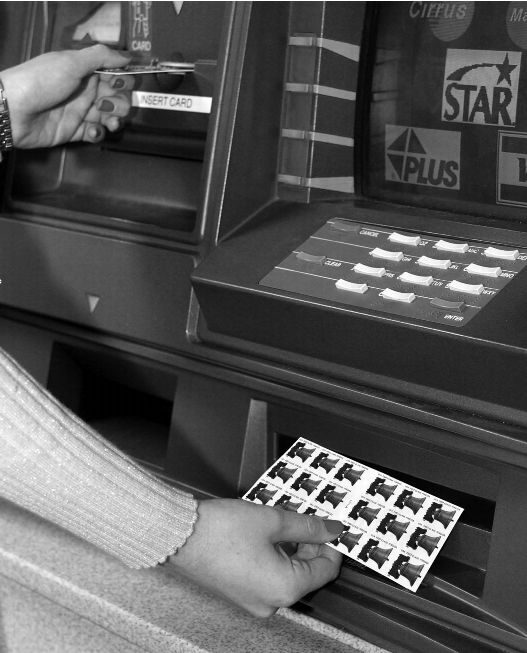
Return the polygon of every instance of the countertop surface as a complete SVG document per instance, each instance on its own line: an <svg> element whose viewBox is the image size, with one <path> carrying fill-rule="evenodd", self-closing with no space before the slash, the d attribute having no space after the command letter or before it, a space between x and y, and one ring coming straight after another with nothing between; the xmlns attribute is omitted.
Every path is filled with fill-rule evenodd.
<svg viewBox="0 0 527 653"><path fill-rule="evenodd" d="M70 534L9 503L0 500L0 575L0 623L0 651L8 653L41 653L46 622L58 643L56 650L65 653L76 651L91 653L129 652L250 653L285 651L289 653L349 653L356 650L365 653L387 653L374 645L292 610L281 610L269 620L257 619L209 594L165 566L137 571L126 568L120 562ZM37 627L38 615L45 623ZM26 611L20 607L32 602ZM100 640L108 644L95 644Z"/></svg>

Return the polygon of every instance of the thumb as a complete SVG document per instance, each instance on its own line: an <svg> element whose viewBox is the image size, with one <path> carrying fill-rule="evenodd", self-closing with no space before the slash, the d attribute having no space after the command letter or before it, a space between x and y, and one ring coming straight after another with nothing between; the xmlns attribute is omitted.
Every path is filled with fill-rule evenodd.
<svg viewBox="0 0 527 653"><path fill-rule="evenodd" d="M101 68L118 68L126 65L130 62L131 57L123 54L104 45L100 44L94 45L74 52L79 62L81 75L86 76L90 74L95 70Z"/></svg>
<svg viewBox="0 0 527 653"><path fill-rule="evenodd" d="M328 520L312 515L299 514L293 512L283 511L283 514L280 525L279 530L275 535L275 543L280 542L291 542L317 544L322 544L334 540L341 534L345 527L342 523L336 520Z"/></svg>

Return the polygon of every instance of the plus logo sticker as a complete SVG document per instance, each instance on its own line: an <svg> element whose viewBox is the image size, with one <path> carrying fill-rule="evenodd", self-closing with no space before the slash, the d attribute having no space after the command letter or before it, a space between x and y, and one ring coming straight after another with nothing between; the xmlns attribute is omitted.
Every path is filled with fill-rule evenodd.
<svg viewBox="0 0 527 653"><path fill-rule="evenodd" d="M456 132L391 125L386 125L385 154L386 180L407 184L413 184L452 189L459 189L460 149L460 134Z"/></svg>
<svg viewBox="0 0 527 653"><path fill-rule="evenodd" d="M446 56L442 108L442 121L449 122L502 126L515 126L521 58L521 52L448 49Z"/></svg>

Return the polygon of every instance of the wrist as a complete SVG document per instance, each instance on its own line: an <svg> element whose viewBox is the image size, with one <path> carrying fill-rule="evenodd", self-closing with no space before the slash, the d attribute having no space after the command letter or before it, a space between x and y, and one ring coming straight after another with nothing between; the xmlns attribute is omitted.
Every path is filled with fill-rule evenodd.
<svg viewBox="0 0 527 653"><path fill-rule="evenodd" d="M168 558L168 562L172 563L176 567L183 571L189 571L188 567L194 563L199 561L199 552L201 548L201 540L203 525L203 512L206 511L203 500L199 500L195 499L196 504L195 513L196 515L192 531L189 535L184 543Z"/></svg>

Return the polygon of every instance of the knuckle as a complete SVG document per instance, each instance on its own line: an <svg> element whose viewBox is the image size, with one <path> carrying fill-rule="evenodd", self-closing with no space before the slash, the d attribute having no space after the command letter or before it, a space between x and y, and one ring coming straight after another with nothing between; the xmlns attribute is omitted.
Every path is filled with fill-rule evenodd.
<svg viewBox="0 0 527 653"><path fill-rule="evenodd" d="M63 52L64 61L66 65L68 65L72 67L76 65L77 63L78 51L68 50L67 50Z"/></svg>
<svg viewBox="0 0 527 653"><path fill-rule="evenodd" d="M270 605L263 604L256 606L252 606L248 609L249 613L253 616L261 619L265 619L269 618L275 614L278 608Z"/></svg>
<svg viewBox="0 0 527 653"><path fill-rule="evenodd" d="M104 45L100 43L98 43L93 46L94 53L95 52L98 54L102 54L106 52L107 51L107 47Z"/></svg>
<svg viewBox="0 0 527 653"><path fill-rule="evenodd" d="M313 515L307 515L306 518L306 527L307 535L311 538L315 538L320 534L321 530L322 523L321 518L317 517Z"/></svg>
<svg viewBox="0 0 527 653"><path fill-rule="evenodd" d="M340 565L336 563L333 567L332 571L330 574L329 582L335 581L339 576L340 574Z"/></svg>
<svg viewBox="0 0 527 653"><path fill-rule="evenodd" d="M284 510L280 508L271 508L268 513L269 519L270 519L275 530L282 531L285 526L290 513L288 513Z"/></svg>
<svg viewBox="0 0 527 653"><path fill-rule="evenodd" d="M273 604L279 607L288 607L292 605L298 601L299 597L296 587L292 586L283 586L277 593L274 598Z"/></svg>

